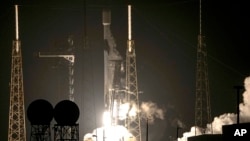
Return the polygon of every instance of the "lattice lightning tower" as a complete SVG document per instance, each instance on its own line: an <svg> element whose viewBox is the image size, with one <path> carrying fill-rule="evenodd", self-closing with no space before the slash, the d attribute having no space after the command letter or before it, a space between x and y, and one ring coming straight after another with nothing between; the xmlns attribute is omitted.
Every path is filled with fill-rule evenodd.
<svg viewBox="0 0 250 141"><path fill-rule="evenodd" d="M206 45L204 41L205 37L205 36L202 35L201 24L201 0L200 0L199 11L199 18L200 18L199 22L200 22L199 26L200 26L199 30L198 41L197 56L196 84L196 92L195 111L195 126L201 128L203 133L205 132L206 124L210 122L211 120L211 113L210 100L209 87L208 74L207 55Z"/></svg>
<svg viewBox="0 0 250 141"><path fill-rule="evenodd" d="M15 10L16 30L16 38L13 42L12 53L11 76L10 89L10 97L9 118L8 137L8 141L26 141L26 135L25 116L24 97L23 80L22 59L21 47L21 43L19 39L18 26L18 7L19 6L15 5Z"/></svg>
<svg viewBox="0 0 250 141"><path fill-rule="evenodd" d="M136 58L134 42L132 39L131 28L131 5L128 5L128 39L127 43L126 60L126 83L128 100L132 105L132 103L136 105L136 109L139 109L139 99L138 90L137 77L136 62ZM141 130L140 115L138 111L136 117L132 117L128 116L127 121L127 127L129 131L130 132L136 137L136 141L141 141Z"/></svg>

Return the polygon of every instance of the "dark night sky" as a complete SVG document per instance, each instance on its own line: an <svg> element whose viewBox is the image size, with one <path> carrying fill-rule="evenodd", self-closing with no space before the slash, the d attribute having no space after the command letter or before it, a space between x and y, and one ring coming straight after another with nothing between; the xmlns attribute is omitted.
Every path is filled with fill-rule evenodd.
<svg viewBox="0 0 250 141"><path fill-rule="evenodd" d="M163 141L169 140L169 136L176 136L176 124L173 119L180 119L186 126L182 131L189 131L190 127L194 125L195 74L197 38L199 27L199 0L167 0L163 2L133 2L132 19L133 38L136 46L138 80L139 90L144 92L140 95L140 101L152 101L166 111L164 120L157 120L151 127L151 138ZM73 36L80 55L83 47L84 23L86 23L86 30L88 45L88 57L90 64L88 69L91 83L87 87L91 89L92 101L88 104L95 107L95 112L85 107L83 116L89 112L96 116L96 126L86 129L80 129L85 133L92 132L92 128L100 126L103 107L103 31L101 15L104 0L86 0L87 8L86 22L84 19L84 0L62 1L43 1L35 2L27 0L20 3L19 11L19 24L23 58L24 82L25 103L26 109L29 103L38 98L46 99L54 105L59 101L67 98L66 86L67 68L62 59L40 58L36 56L37 52L57 49L65 45L69 34ZM202 27L206 40L208 55L208 65L212 113L212 117L225 113L236 112L236 92L233 88L234 85L243 85L244 78L249 75L249 26L248 22L249 16L245 1L221 0L220 2L208 0L203 0ZM0 139L7 140L9 97L9 90L12 42L15 37L14 24L14 8L11 3L1 0L0 13L0 54L1 60L0 87L0 126L1 130ZM127 7L124 1L120 2L110 0L112 19L111 28L119 51L125 58L125 53L127 37ZM76 94L81 92L86 77L82 74L81 69L86 67L80 57L76 61L76 70ZM61 63L59 69L52 67ZM26 126L29 127L29 121Z"/></svg>

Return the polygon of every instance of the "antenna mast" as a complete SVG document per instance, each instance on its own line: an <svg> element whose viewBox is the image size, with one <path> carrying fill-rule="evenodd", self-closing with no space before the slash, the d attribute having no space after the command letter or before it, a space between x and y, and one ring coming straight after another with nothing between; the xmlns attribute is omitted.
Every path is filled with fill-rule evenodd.
<svg viewBox="0 0 250 141"><path fill-rule="evenodd" d="M10 93L10 97L9 118L8 137L8 141L26 141L26 135L25 116L24 99L23 78L22 60L21 47L21 43L19 39L18 18L18 5L15 5L15 12L16 32L16 37L14 41L13 40L12 55L11 72Z"/></svg>
<svg viewBox="0 0 250 141"><path fill-rule="evenodd" d="M18 16L18 7L19 6L15 5L15 22L16 26L15 24L16 30L16 40L19 40L19 29Z"/></svg>
<svg viewBox="0 0 250 141"><path fill-rule="evenodd" d="M205 133L206 124L210 122L211 122L211 113L210 98L209 87L208 74L207 55L206 45L204 41L205 37L205 36L202 35L202 30L201 23L202 25L201 8L201 0L200 0L199 9L199 31L198 40L197 57L196 76L196 92L195 111L195 126L201 128L202 132ZM195 129L195 133L196 135L196 131Z"/></svg>

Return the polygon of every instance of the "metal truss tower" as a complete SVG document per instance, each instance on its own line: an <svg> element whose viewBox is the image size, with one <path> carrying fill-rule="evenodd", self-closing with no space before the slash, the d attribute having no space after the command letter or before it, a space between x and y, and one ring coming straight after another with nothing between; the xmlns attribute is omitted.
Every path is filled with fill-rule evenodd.
<svg viewBox="0 0 250 141"><path fill-rule="evenodd" d="M139 110L139 99L138 90L137 77L136 62L136 58L135 49L134 40L132 40L132 36L131 19L131 5L128 5L128 39L127 43L126 60L126 79L127 97L129 102L130 100L130 104L135 104L137 109ZM130 132L135 136L136 140L137 141L141 141L141 131L140 114L138 110L137 113L135 117L128 116L127 119L127 125L126 125L129 131ZM134 105L130 105L131 108Z"/></svg>
<svg viewBox="0 0 250 141"><path fill-rule="evenodd" d="M21 47L21 43L19 39L18 22L18 7L19 6L15 5L15 9L16 31L16 38L13 42L12 55L11 73L10 92L10 97L9 118L8 137L8 141L26 141L26 135L25 116L24 97L23 80L22 59Z"/></svg>
<svg viewBox="0 0 250 141"><path fill-rule="evenodd" d="M202 35L201 20L201 0L200 0L199 11L199 19L200 17L199 23L200 21L199 28L198 43L197 54L196 83L196 92L195 111L195 126L201 128L203 133L205 132L206 125L211 121L211 116L210 97L209 88L208 71L207 58L207 54L206 45L204 41L205 37L205 36Z"/></svg>

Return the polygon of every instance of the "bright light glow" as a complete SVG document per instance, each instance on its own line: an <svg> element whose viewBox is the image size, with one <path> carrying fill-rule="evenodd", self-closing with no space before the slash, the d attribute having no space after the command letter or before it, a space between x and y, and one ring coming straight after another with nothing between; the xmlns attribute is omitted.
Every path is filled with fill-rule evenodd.
<svg viewBox="0 0 250 141"><path fill-rule="evenodd" d="M112 117L116 118L116 117L120 115L118 115L118 111L119 109L118 104L116 100L114 100L113 108Z"/></svg>
<svg viewBox="0 0 250 141"><path fill-rule="evenodd" d="M111 114L109 111L105 111L103 114L103 127L100 127L94 130L93 131L92 133L88 133L84 135L83 141L122 141L136 141L136 139L128 130L128 129L121 125L111 125ZM120 106L122 110L120 111L125 111L122 113L125 115L124 113L128 113L129 105L129 103L125 103Z"/></svg>
<svg viewBox="0 0 250 141"><path fill-rule="evenodd" d="M93 141L122 141L120 140L129 141L136 141L134 136L130 133L128 131L125 127L118 125L117 126L113 126L105 127L98 128L93 131L92 138Z"/></svg>
<svg viewBox="0 0 250 141"><path fill-rule="evenodd" d="M133 105L129 112L129 116L131 117L135 117L137 114L137 109L135 104L133 104Z"/></svg>
<svg viewBox="0 0 250 141"><path fill-rule="evenodd" d="M125 104L120 104L119 107L118 111L119 113L118 118L119 116L119 120L125 120L127 116L132 117L136 117L137 113L137 109L135 104L132 105L131 109L129 109L130 107L130 103L123 103ZM117 113L117 109L116 106L117 108L117 103L115 100L114 105L114 117Z"/></svg>
<svg viewBox="0 0 250 141"><path fill-rule="evenodd" d="M84 136L83 141L93 141L93 134L89 133L88 133Z"/></svg>
<svg viewBox="0 0 250 141"><path fill-rule="evenodd" d="M112 117L116 118L118 115L119 120L125 120L127 116L131 117L135 117L137 114L137 109L135 104L132 105L131 109L129 109L130 107L130 103L128 103L118 104L117 101L114 101L113 112Z"/></svg>
<svg viewBox="0 0 250 141"><path fill-rule="evenodd" d="M103 113L103 125L106 126L111 126L111 117L110 112L106 111Z"/></svg>
<svg viewBox="0 0 250 141"><path fill-rule="evenodd" d="M125 120L129 109L129 103L125 103L120 105L119 114L119 119L121 120Z"/></svg>

